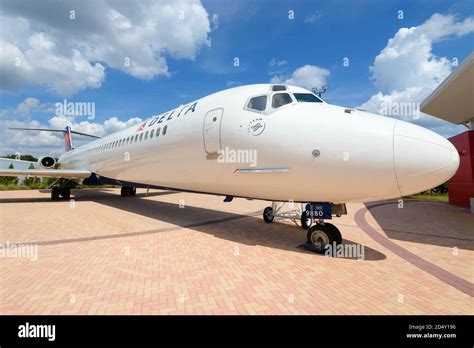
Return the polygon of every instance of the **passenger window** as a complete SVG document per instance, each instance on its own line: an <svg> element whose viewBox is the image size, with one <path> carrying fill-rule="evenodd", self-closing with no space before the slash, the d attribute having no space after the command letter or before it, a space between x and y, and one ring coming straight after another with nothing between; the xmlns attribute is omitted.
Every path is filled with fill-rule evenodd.
<svg viewBox="0 0 474 348"><path fill-rule="evenodd" d="M251 98L247 106L250 109L258 110L259 111L263 111L266 109L267 97L268 96L260 96L252 98Z"/></svg>
<svg viewBox="0 0 474 348"><path fill-rule="evenodd" d="M154 131L156 130L152 129L150 133L150 139L153 138L154 134Z"/></svg>
<svg viewBox="0 0 474 348"><path fill-rule="evenodd" d="M139 141L138 140L139 135L137 134L135 137L135 142Z"/></svg>
<svg viewBox="0 0 474 348"><path fill-rule="evenodd" d="M139 141L142 141L143 137L143 133L141 133L139 137Z"/></svg>
<svg viewBox="0 0 474 348"><path fill-rule="evenodd" d="M273 96L272 103L272 107L274 108L278 108L284 105L292 103L292 100L289 94L287 93L279 93L274 95Z"/></svg>
<svg viewBox="0 0 474 348"><path fill-rule="evenodd" d="M156 136L157 138L160 134L160 132L161 128L159 127L156 131Z"/></svg>
<svg viewBox="0 0 474 348"><path fill-rule="evenodd" d="M148 133L148 131L145 133L144 140L147 140L148 138L149 131Z"/></svg>
<svg viewBox="0 0 474 348"><path fill-rule="evenodd" d="M166 135L167 129L167 125L165 125L163 129L163 133L162 134L163 136Z"/></svg>

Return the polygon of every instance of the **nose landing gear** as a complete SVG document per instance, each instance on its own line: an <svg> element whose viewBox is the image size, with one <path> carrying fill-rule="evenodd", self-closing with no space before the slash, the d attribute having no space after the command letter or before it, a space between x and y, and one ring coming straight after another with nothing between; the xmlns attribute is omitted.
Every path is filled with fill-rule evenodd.
<svg viewBox="0 0 474 348"><path fill-rule="evenodd" d="M315 247L320 251L324 251L327 247L327 246L338 245L342 243L342 236L338 228L330 223L317 223L307 231L307 243L311 244Z"/></svg>
<svg viewBox="0 0 474 348"><path fill-rule="evenodd" d="M275 215L274 217L273 208L271 207L266 207L264 210L263 214L263 218L266 223L270 223L273 222Z"/></svg>
<svg viewBox="0 0 474 348"><path fill-rule="evenodd" d="M266 223L270 223L274 221L275 217L280 218L286 218L291 220L297 225L297 220L299 220L301 228L307 231L307 243L312 245L317 250L323 252L329 245L338 245L342 243L342 237L341 233L337 227L330 223L326 223L324 219L331 219L333 215L339 217L348 213L344 204L316 203L306 204L299 204L298 208L293 210L282 212L279 210L287 203L272 202L272 206L266 207L263 213L263 218ZM313 220L317 222L313 226Z"/></svg>
<svg viewBox="0 0 474 348"><path fill-rule="evenodd" d="M304 204L298 203L288 203L284 202L282 203L276 202L272 202L272 206L266 207L263 213L263 218L266 223L269 223L273 222L275 217L280 218L284 218L289 219L297 225L298 219L302 228L306 230L312 225L312 219L305 210ZM285 204L290 204L291 208L292 207L297 204L297 208L289 211L281 211L281 210Z"/></svg>

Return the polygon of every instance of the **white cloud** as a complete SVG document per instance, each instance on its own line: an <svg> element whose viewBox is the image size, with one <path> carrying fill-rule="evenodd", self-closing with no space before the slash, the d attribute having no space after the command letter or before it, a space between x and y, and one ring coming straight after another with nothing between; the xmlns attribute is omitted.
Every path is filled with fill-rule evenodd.
<svg viewBox="0 0 474 348"><path fill-rule="evenodd" d="M375 85L380 91L359 107L368 111L379 113L389 104L412 103L420 103L453 71L452 62L446 57L438 57L433 54L432 49L433 44L448 37L465 35L474 31L474 17L467 18L463 21L456 21L456 16L436 14L419 26L399 29L393 38L389 39L387 45L376 57L372 66L370 65L371 77ZM435 128L443 134L443 130L449 123L424 114L420 113L412 115L393 115L394 117L416 123L426 127ZM461 128L449 126L450 130Z"/></svg>
<svg viewBox="0 0 474 348"><path fill-rule="evenodd" d="M22 154L31 154L37 157L50 154L56 156L63 152L63 141L61 137L55 133L43 132L18 131L9 129L9 127L41 128L42 126L36 121L4 120L0 120L0 135L2 142L0 145L0 155L14 154L18 152Z"/></svg>
<svg viewBox="0 0 474 348"><path fill-rule="evenodd" d="M216 13L213 13L212 17L211 15L211 30L215 30L219 27L219 23L218 16Z"/></svg>
<svg viewBox="0 0 474 348"><path fill-rule="evenodd" d="M207 11L198 0L157 1L147 0L136 2L111 2L103 0L95 1L93 6L89 6L87 2L77 0L65 3L60 1L42 2L32 2L4 1L0 2L2 29L0 33L0 74L2 78L2 89L17 90L25 85L44 85L61 95L67 96L85 88L97 88L104 82L106 66L121 70L137 78L146 79L169 75L166 57L178 59L194 59L202 47L210 45L211 22L215 28L218 24L218 17L214 14L210 22ZM75 19L70 19L71 10L75 11Z"/></svg>
<svg viewBox="0 0 474 348"><path fill-rule="evenodd" d="M329 70L315 66L311 65L305 65L296 69L288 79L280 75L276 75L271 78L271 83L280 83L289 85L293 85L303 87L309 89L316 87L320 88L326 84L326 79L330 74Z"/></svg>
<svg viewBox="0 0 474 348"><path fill-rule="evenodd" d="M16 107L10 108L0 109L0 117L5 116L5 115L10 116L24 118L28 116L34 112L50 112L54 110L54 109L51 103L41 103L37 98L29 97L20 102Z"/></svg>
<svg viewBox="0 0 474 348"><path fill-rule="evenodd" d="M21 114L27 114L32 110L34 110L38 108L40 104L40 102L38 99L29 97L31 98L27 98L17 106L16 111Z"/></svg>
<svg viewBox="0 0 474 348"><path fill-rule="evenodd" d="M431 18L418 27L400 28L393 38L389 39L386 47L379 53L370 69L375 85L383 92L401 91L409 87L418 86L434 88L452 71L452 62L445 57L436 57L432 52L432 44L451 35L461 36L474 31L474 18L470 17L461 22L456 22L454 16L448 15L434 14Z"/></svg>
<svg viewBox="0 0 474 348"><path fill-rule="evenodd" d="M41 103L37 98L29 97L24 100L18 104L15 110L16 113L22 115L30 115L31 113L38 112L50 112L54 111L54 105L51 103Z"/></svg>
<svg viewBox="0 0 474 348"><path fill-rule="evenodd" d="M120 120L116 117L111 117L100 123L87 120L78 120L76 116L53 115L53 112L46 125L34 120L23 120L18 117L13 120L0 120L0 137L2 141L0 145L0 155L13 154L17 152L24 154L31 154L37 157L45 155L50 155L59 156L63 151L64 141L61 133L43 132L11 130L10 127L43 128L64 129L67 125L71 126L73 130L93 135L104 136L140 123L142 119L138 117L134 117L124 121ZM11 110L11 114L16 116L22 111L33 112L38 111L52 111L51 106L47 103L41 103L38 99L32 98L28 98L17 105L16 109ZM78 146L92 139L79 136L74 136L74 144Z"/></svg>
<svg viewBox="0 0 474 348"><path fill-rule="evenodd" d="M75 117L69 116L59 115L61 116L54 116L48 120L49 125L48 128L63 129L68 125L74 130L88 134L100 136L104 136L111 133L121 130L133 125L137 124L143 120L138 117L131 118L126 121L121 121L116 117L112 117L106 120L102 123L91 122L87 120L75 121Z"/></svg>

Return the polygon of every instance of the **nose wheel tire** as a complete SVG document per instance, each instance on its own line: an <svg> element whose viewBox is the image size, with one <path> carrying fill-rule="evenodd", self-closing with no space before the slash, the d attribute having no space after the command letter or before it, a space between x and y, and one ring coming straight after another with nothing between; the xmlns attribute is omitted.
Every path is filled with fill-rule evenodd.
<svg viewBox="0 0 474 348"><path fill-rule="evenodd" d="M313 221L312 220L311 216L306 212L308 211L303 211L301 215L301 226L304 230L308 230L311 226Z"/></svg>
<svg viewBox="0 0 474 348"><path fill-rule="evenodd" d="M342 243L342 236L338 228L334 225L330 223L325 223L324 226L327 226L331 231L333 235L334 239L334 240L336 243L338 245Z"/></svg>
<svg viewBox="0 0 474 348"><path fill-rule="evenodd" d="M325 250L328 245L333 245L333 242L335 242L335 236L332 228L326 225L316 224L308 230L307 235L307 242L317 248L321 253Z"/></svg>
<svg viewBox="0 0 474 348"><path fill-rule="evenodd" d="M270 223L273 222L274 218L273 212L273 208L271 207L266 207L264 210L263 214L263 218L266 223Z"/></svg>

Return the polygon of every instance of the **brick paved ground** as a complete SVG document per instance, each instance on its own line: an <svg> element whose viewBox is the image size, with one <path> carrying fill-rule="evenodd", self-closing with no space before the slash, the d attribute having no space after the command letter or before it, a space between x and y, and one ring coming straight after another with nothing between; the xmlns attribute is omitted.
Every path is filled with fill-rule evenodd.
<svg viewBox="0 0 474 348"><path fill-rule="evenodd" d="M443 204L406 202L401 210L393 204L376 206L367 210L363 204L348 204L349 214L334 221L340 228L346 243L358 243L365 246L365 260L325 257L297 247L305 241L305 231L288 221L265 224L260 215L267 202L238 199L224 204L221 197L152 190L147 198L141 190L136 198L122 198L116 189L73 191L75 202L50 202L48 192L28 191L0 192L0 243L38 243L38 259L0 257L0 313L5 314L341 314L473 314L474 240L474 217L465 210Z"/></svg>

